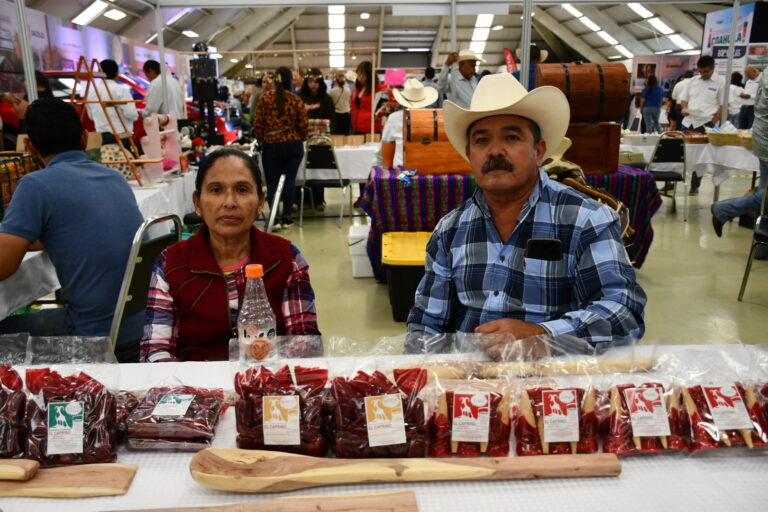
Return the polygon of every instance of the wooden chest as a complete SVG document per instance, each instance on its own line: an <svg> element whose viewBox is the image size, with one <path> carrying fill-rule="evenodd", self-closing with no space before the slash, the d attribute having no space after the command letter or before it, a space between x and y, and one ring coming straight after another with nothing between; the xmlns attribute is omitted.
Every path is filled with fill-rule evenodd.
<svg viewBox="0 0 768 512"><path fill-rule="evenodd" d="M589 124L583 123L571 123L569 127L566 136L572 140L572 147L565 153L564 158L581 166L584 172L588 174L606 174L616 172L619 164L619 150L621 134L620 124L610 123Z"/></svg>
<svg viewBox="0 0 768 512"><path fill-rule="evenodd" d="M403 124L403 159L405 168L417 170L419 174L471 174L469 162L458 153L449 142L445 133L442 114L442 109L409 109L404 111Z"/></svg>

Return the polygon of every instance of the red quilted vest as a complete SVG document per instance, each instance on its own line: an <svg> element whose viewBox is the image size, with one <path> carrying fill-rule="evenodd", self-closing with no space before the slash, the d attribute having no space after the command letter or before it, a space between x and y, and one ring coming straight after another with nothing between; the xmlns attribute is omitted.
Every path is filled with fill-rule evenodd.
<svg viewBox="0 0 768 512"><path fill-rule="evenodd" d="M226 280L209 247L207 227L203 226L198 233L186 240L167 247L166 270L166 279L177 310L178 337L177 342L177 355L183 360L204 360L227 359L229 339L237 336L237 326L232 324L229 311ZM286 333L282 309L283 293L292 269L291 241L261 231L251 227L251 262L264 265L264 281L269 301L276 317L278 336ZM238 291L239 303L243 302L244 286L239 286Z"/></svg>

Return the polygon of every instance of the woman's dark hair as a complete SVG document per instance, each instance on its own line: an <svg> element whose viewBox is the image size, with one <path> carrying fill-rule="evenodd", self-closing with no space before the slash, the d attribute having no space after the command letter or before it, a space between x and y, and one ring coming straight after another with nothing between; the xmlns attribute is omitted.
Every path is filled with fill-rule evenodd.
<svg viewBox="0 0 768 512"><path fill-rule="evenodd" d="M250 171L254 180L259 198L264 198L265 196L261 174L257 161L242 151L231 148L218 150L205 157L198 170L195 182L195 194L200 197L205 177L212 166L220 159L228 157L235 157L241 159L244 164Z"/></svg>
<svg viewBox="0 0 768 512"><path fill-rule="evenodd" d="M651 75L647 77L646 82L646 87L649 88L653 88L658 84L658 80L656 76L655 75Z"/></svg>
<svg viewBox="0 0 768 512"><path fill-rule="evenodd" d="M290 92L292 73L290 69L284 66L276 69L274 81L275 86L276 102L277 112L279 116L283 116L285 112L285 105L286 91Z"/></svg>
<svg viewBox="0 0 768 512"><path fill-rule="evenodd" d="M38 88L42 87L43 88L38 90L38 98L54 98L50 83L47 77L39 70L35 70L35 75L36 85Z"/></svg>
<svg viewBox="0 0 768 512"><path fill-rule="evenodd" d="M367 95L371 93L378 81L377 77L373 71L372 67L372 63L369 61L362 61L356 69L356 74L364 74L366 77L366 83L364 93L363 95ZM358 79L355 82L355 88L359 90L362 86Z"/></svg>
<svg viewBox="0 0 768 512"><path fill-rule="evenodd" d="M83 141L82 136L83 130L80 118L73 106L58 99L50 98L41 98L31 103L27 111L26 118L27 129L30 140L42 157L59 154L68 151L78 151L83 149Z"/></svg>
<svg viewBox="0 0 768 512"><path fill-rule="evenodd" d="M318 68L310 68L307 78L305 76L299 95L303 98L301 99L317 96L321 98L327 93L327 86L321 72ZM309 80L316 79L319 81L319 87L315 96L309 88Z"/></svg>
<svg viewBox="0 0 768 512"><path fill-rule="evenodd" d="M731 83L732 85L736 85L740 87L743 87L743 77L741 73L737 72L733 72L731 76Z"/></svg>

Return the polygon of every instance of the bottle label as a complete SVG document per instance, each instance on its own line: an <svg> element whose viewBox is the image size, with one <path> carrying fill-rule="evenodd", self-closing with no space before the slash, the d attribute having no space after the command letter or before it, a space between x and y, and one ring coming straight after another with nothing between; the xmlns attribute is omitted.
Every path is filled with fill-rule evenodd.
<svg viewBox="0 0 768 512"><path fill-rule="evenodd" d="M488 443L490 415L490 393L467 391L465 392L455 392L453 396L453 404L451 441Z"/></svg>
<svg viewBox="0 0 768 512"><path fill-rule="evenodd" d="M263 432L265 445L300 445L300 407L299 396L295 395L287 396L263 396Z"/></svg>
<svg viewBox="0 0 768 512"><path fill-rule="evenodd" d="M629 411L632 431L634 437L646 437L669 436L670 430L668 417L660 387L646 387L644 388L629 388L624 391L627 405Z"/></svg>
<svg viewBox="0 0 768 512"><path fill-rule="evenodd" d="M365 397L365 404L369 445L372 447L402 444L406 442L404 417L401 396L397 394L387 394L383 395Z"/></svg>
<svg viewBox="0 0 768 512"><path fill-rule="evenodd" d="M574 389L563 389L561 390L542 390L542 397L544 442L550 443L559 442L579 442L578 394Z"/></svg>
<svg viewBox="0 0 768 512"><path fill-rule="evenodd" d="M179 417L185 415L191 403L195 399L195 394L167 394L162 397L156 405L152 414L154 416L170 416Z"/></svg>
<svg viewBox="0 0 768 512"><path fill-rule="evenodd" d="M78 454L83 452L84 412L84 401L73 401L71 402L52 402L48 403L47 455L68 454Z"/></svg>
<svg viewBox="0 0 768 512"><path fill-rule="evenodd" d="M265 331L253 325L244 325L242 328L242 339L245 344L249 357L255 360L262 360L267 358L272 351L273 345L271 341L276 335L276 329L273 327Z"/></svg>

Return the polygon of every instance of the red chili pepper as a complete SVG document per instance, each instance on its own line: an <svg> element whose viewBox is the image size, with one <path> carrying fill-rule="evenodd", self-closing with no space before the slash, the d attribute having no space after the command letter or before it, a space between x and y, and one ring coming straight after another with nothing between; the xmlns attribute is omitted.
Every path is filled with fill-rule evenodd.
<svg viewBox="0 0 768 512"><path fill-rule="evenodd" d="M24 422L24 413L26 398L22 390L23 384L19 374L9 365L0 365L0 458L14 458L22 456L24 452L24 441L26 434L26 428Z"/></svg>

